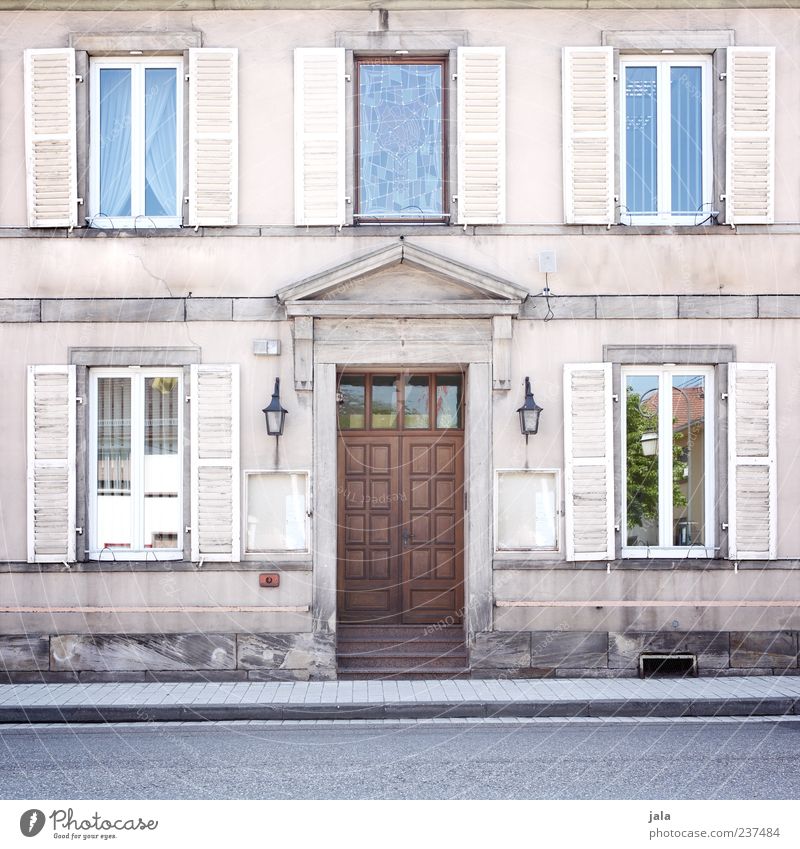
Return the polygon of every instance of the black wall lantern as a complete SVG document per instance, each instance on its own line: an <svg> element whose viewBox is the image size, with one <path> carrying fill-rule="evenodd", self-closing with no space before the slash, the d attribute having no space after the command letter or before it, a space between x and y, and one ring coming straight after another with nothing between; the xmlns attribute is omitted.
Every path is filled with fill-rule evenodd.
<svg viewBox="0 0 800 849"><path fill-rule="evenodd" d="M529 435L537 434L539 425L540 415L543 409L536 404L531 389L529 377L525 376L525 399L523 405L518 409L521 433L526 437L526 444L528 439Z"/></svg>
<svg viewBox="0 0 800 849"><path fill-rule="evenodd" d="M281 406L279 390L280 379L276 377L274 391L269 405L263 409L266 420L267 435L279 437L283 434L285 419L287 411Z"/></svg>

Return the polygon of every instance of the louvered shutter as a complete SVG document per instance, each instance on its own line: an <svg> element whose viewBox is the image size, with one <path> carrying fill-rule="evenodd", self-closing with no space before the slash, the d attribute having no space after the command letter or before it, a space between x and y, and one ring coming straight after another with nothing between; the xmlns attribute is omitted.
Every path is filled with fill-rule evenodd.
<svg viewBox="0 0 800 849"><path fill-rule="evenodd" d="M610 363L593 364L567 364L564 368L565 489L566 525L566 560L585 560L612 559L614 555L613 433L612 414L612 372Z"/></svg>
<svg viewBox="0 0 800 849"><path fill-rule="evenodd" d="M613 47L569 47L563 49L562 63L564 190L565 222L571 224L613 224L615 219L614 196L614 112Z"/></svg>
<svg viewBox="0 0 800 849"><path fill-rule="evenodd" d="M457 72L458 224L500 224L506 221L505 78L505 47L458 47Z"/></svg>
<svg viewBox="0 0 800 849"><path fill-rule="evenodd" d="M759 223L766 224L774 222L775 60L775 49L770 47L728 47L727 52L727 120L726 151L726 221L730 224Z"/></svg>
<svg viewBox="0 0 800 849"><path fill-rule="evenodd" d="M61 365L28 366L27 485L28 545L28 562L72 562L76 560L75 541L75 487L76 417L75 366Z"/></svg>
<svg viewBox="0 0 800 849"><path fill-rule="evenodd" d="M240 558L239 431L239 365L191 365L191 560L238 562Z"/></svg>
<svg viewBox="0 0 800 849"><path fill-rule="evenodd" d="M189 50L189 210L188 223L193 226L218 226L235 225L238 220L238 50L234 48L195 48Z"/></svg>
<svg viewBox="0 0 800 849"><path fill-rule="evenodd" d="M24 87L28 221L29 227L74 227L77 223L76 99L75 90L75 50L70 48L28 49L24 51Z"/></svg>
<svg viewBox="0 0 800 849"><path fill-rule="evenodd" d="M345 48L295 48L295 224L304 226L343 225L345 221Z"/></svg>
<svg viewBox="0 0 800 849"><path fill-rule="evenodd" d="M733 559L772 559L776 557L776 506L775 407L775 364L757 364L731 363L728 368L728 423L729 557Z"/></svg>

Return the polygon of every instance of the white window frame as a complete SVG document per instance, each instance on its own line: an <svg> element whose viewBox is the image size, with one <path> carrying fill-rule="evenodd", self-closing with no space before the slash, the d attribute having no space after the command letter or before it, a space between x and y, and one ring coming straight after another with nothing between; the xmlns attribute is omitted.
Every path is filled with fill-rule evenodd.
<svg viewBox="0 0 800 849"><path fill-rule="evenodd" d="M713 366L644 365L621 367L621 411L620 444L622 499L622 558L714 558L717 552L715 510L716 483L715 370ZM659 455L659 541L671 538L673 523L673 499L671 449L673 442L672 419L672 377L676 375L702 375L705 379L704 432L704 472L705 490L704 494L705 546L629 546L625 544L627 540L627 377L632 376L648 376L659 375L659 409L658 413ZM669 454L669 463L664 462L664 454Z"/></svg>
<svg viewBox="0 0 800 849"><path fill-rule="evenodd" d="M90 369L89 480L89 496L90 538L88 556L90 560L114 560L118 554L121 560L183 560L184 458L184 403L178 404L178 466L181 471L178 484L178 513L179 519L177 544L175 548L145 548L103 549L98 538L98 517L96 460L97 456L98 382L100 378L124 377L131 380L131 462L132 542L143 539L144 519L144 391L145 379L149 377L177 377L179 398L184 398L184 382L182 369L138 367L122 368L91 368Z"/></svg>
<svg viewBox="0 0 800 849"><path fill-rule="evenodd" d="M88 220L90 226L104 229L141 228L176 228L182 226L184 128L184 65L182 57L127 57L90 58L90 132L89 201ZM145 214L144 179L144 132L145 128L144 97L145 71L149 68L176 68L176 205L177 215L173 216L150 216ZM131 68L131 216L114 216L100 215L100 70L110 68Z"/></svg>
<svg viewBox="0 0 800 849"><path fill-rule="evenodd" d="M561 551L561 519L562 511L560 507L562 498L561 491L561 470L557 468L499 468L495 468L493 497L494 503L494 551L496 556L511 555L520 552L538 552L557 553ZM505 473L517 473L543 475L548 475L554 478L555 502L554 524L555 530L555 546L501 547L499 536L499 521L500 509L499 486L500 476Z"/></svg>
<svg viewBox="0 0 800 849"><path fill-rule="evenodd" d="M243 554L251 559L273 554L285 559L307 556L311 549L311 475L308 469L273 469L269 470L257 469L243 470L243 486L242 501L244 508L242 516L243 532ZM279 549L251 550L247 547L248 538L247 529L249 510L249 477L254 476L264 476L267 475L296 475L305 477L305 511L304 526L305 548L283 548Z"/></svg>
<svg viewBox="0 0 800 849"><path fill-rule="evenodd" d="M713 174L712 129L713 110L712 95L712 55L695 55L669 54L668 55L624 56L620 58L619 84L620 192L621 223L635 225L677 225L692 226L711 223L711 213L713 209ZM673 215L671 211L671 145L670 141L671 107L669 93L670 69L674 67L695 67L700 65L702 76L702 128L703 210L694 215ZM627 162L626 137L626 68L631 67L653 67L657 67L657 155L658 159L657 182L658 213L654 215L639 214L628 212L626 208L627 188L626 184Z"/></svg>

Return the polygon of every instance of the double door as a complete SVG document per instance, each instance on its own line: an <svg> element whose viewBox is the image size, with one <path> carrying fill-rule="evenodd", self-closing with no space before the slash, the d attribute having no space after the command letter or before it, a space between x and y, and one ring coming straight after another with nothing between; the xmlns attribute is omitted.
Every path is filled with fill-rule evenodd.
<svg viewBox="0 0 800 849"><path fill-rule="evenodd" d="M464 464L463 403L461 374L340 375L338 462L338 618L343 622L379 625L461 623L463 614Z"/></svg>

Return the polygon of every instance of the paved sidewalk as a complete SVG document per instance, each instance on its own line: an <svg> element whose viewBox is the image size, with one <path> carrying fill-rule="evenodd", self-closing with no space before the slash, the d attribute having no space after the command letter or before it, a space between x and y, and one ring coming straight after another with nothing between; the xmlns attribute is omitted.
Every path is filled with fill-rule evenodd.
<svg viewBox="0 0 800 849"><path fill-rule="evenodd" d="M688 679L645 679L426 680L311 682L16 684L0 685L0 723L199 721L240 720L433 718L510 717L580 717L773 716L800 715L800 677L756 676Z"/></svg>

